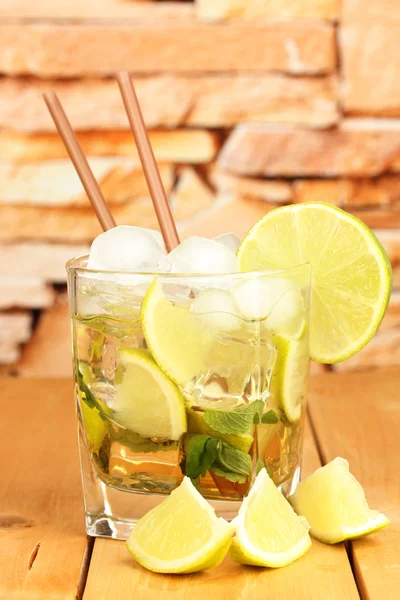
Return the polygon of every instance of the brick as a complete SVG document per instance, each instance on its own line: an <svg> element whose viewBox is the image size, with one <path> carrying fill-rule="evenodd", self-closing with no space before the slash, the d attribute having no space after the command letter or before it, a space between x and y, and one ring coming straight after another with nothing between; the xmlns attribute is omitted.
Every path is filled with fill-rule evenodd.
<svg viewBox="0 0 400 600"><path fill-rule="evenodd" d="M0 205L0 220L2 227L0 231L0 242L12 242L20 240L52 241L64 243L91 242L101 231L101 227L91 207L86 208L64 207L49 207ZM157 221L151 201L144 198L127 204L113 206L113 215L119 225L126 224L139 225L144 227L157 228Z"/></svg>
<svg viewBox="0 0 400 600"><path fill-rule="evenodd" d="M21 205L4 205L0 206L0 221L2 225L0 232L0 242L13 242L25 240L67 243L81 243L90 242L102 231L91 207L48 207ZM127 224L158 229L158 223L152 202L147 198L141 198L125 204L114 205L112 212L118 225ZM190 210L192 214L203 207L204 199L195 198L191 203ZM174 206L171 211L174 215ZM177 217L181 217L179 211ZM176 223L180 224L179 218ZM182 210L180 205L178 211Z"/></svg>
<svg viewBox="0 0 400 600"><path fill-rule="evenodd" d="M70 321L66 295L60 294L54 306L42 312L33 336L28 344L24 347L21 358L15 366L15 370L22 376L33 377L70 377L72 373L72 365ZM57 360L53 360L56 355Z"/></svg>
<svg viewBox="0 0 400 600"><path fill-rule="evenodd" d="M400 54L398 50L398 37L400 25L400 16L394 22L381 17L381 12L377 21L351 21L342 27L340 33L340 47L343 69L342 99L345 111L351 114L386 116L400 116L400 80L398 76L400 69Z"/></svg>
<svg viewBox="0 0 400 600"><path fill-rule="evenodd" d="M387 367L398 367L400 360L400 329L391 329L377 334L369 343L365 348L352 357L341 363L334 365L334 370L339 371L368 370L372 368Z"/></svg>
<svg viewBox="0 0 400 600"><path fill-rule="evenodd" d="M13 162L0 162L0 204L21 204L47 206L89 206L89 201L78 176L70 160L46 161L35 163L14 164ZM111 204L122 204L143 197L150 197L146 181L141 164L136 158L120 157L88 158L94 175L100 186L107 201ZM166 192L170 192L174 178L173 166L160 164L159 168Z"/></svg>
<svg viewBox="0 0 400 600"><path fill-rule="evenodd" d="M187 76L163 74L146 77L134 76L136 90L147 126L152 128L164 126L175 127L183 125L213 127L231 126L241 121L256 121L304 124L314 127L327 127L338 121L337 86L335 77L289 77L279 74L230 74ZM0 82L0 126L28 132L54 131L54 125L43 101L42 93L50 88L58 94L69 117L75 128L81 130L119 130L127 128L127 119L116 82L108 79L62 80L45 81L35 78L2 78Z"/></svg>
<svg viewBox="0 0 400 600"><path fill-rule="evenodd" d="M312 180L296 181L293 186L294 196L294 203L309 202L315 202L322 201L337 206L343 206L346 197L348 193L348 187L347 180L325 180Z"/></svg>
<svg viewBox="0 0 400 600"><path fill-rule="evenodd" d="M256 199L278 204L291 202L292 196L292 188L290 184L284 181L251 178L234 176L217 168L212 168L210 176L211 182L216 188L218 193L232 195L239 198L242 197Z"/></svg>
<svg viewBox="0 0 400 600"><path fill-rule="evenodd" d="M98 21L110 21L133 19L141 21L152 20L156 18L178 20L194 19L194 11L193 6L176 2L163 2L155 5L153 0L128 0L97 0L94 8L92 3L79 0L60 0L56 3L52 0L40 0L40 2L34 2L27 0L2 0L0 6L0 19L49 19L59 21L83 20Z"/></svg>
<svg viewBox="0 0 400 600"><path fill-rule="evenodd" d="M400 229L396 230L375 230L374 232L385 249L391 262L393 271L393 288L400 288Z"/></svg>
<svg viewBox="0 0 400 600"><path fill-rule="evenodd" d="M27 341L31 335L31 326L32 318L30 312L17 312L15 313L0 313L0 363L6 364L10 364L16 361L20 355L19 345Z"/></svg>
<svg viewBox="0 0 400 600"><path fill-rule="evenodd" d="M23 242L12 244L0 244L0 255L2 259L0 262L0 278L13 278L17 272L19 278L34 278L43 282L62 283L66 283L66 274L65 265L67 261L74 257L88 253L89 245L79 245L52 243L36 243Z"/></svg>
<svg viewBox="0 0 400 600"><path fill-rule="evenodd" d="M350 120L337 128L325 131L321 130L311 130L278 125L256 124L245 124L237 126L225 144L219 156L218 162L220 167L238 175L257 176L255 175L292 177L311 176L335 177L340 176L369 176L378 175L387 170L391 163L400 157L400 122L387 123L376 120Z"/></svg>
<svg viewBox="0 0 400 600"><path fill-rule="evenodd" d="M150 131L149 136L157 161L168 163L203 163L211 161L217 152L219 139L218 135L207 131L193 129L183 130L169 131ZM25 134L2 130L0 134L0 160L22 163L50 160L68 159L68 155L58 134ZM85 131L78 134L79 140L86 156L97 157L123 156L138 160L138 153L130 131L89 132Z"/></svg>
<svg viewBox="0 0 400 600"><path fill-rule="evenodd" d="M227 196L221 196L211 208L198 216L191 222L182 224L178 228L182 238L183 239L192 235L198 235L210 238L228 232L232 232L242 238L255 223L270 210L276 208L276 204L269 203L262 200L235 198L227 194Z"/></svg>
<svg viewBox="0 0 400 600"><path fill-rule="evenodd" d="M392 21L396 19L400 19L400 3L396 0L373 0L367 3L363 0L342 0L342 16L341 20L346 24L353 21L362 22L370 22L383 21L387 20Z"/></svg>
<svg viewBox="0 0 400 600"><path fill-rule="evenodd" d="M400 206L400 178L392 176L383 176L378 178L368 179L313 180L299 181L294 183L295 197L295 202L314 201L324 201L342 207L351 212L354 209L369 207L379 207Z"/></svg>
<svg viewBox="0 0 400 600"><path fill-rule="evenodd" d="M336 64L333 26L322 23L263 23L256 26L239 22L227 25L216 24L212 29L212 43L210 43L210 26L200 23L178 23L160 20L151 25L137 23L131 26L78 25L32 24L0 24L0 73L12 75L37 75L43 77L61 76L66 77L96 75L112 75L120 69L145 73L165 71L185 72L202 71L213 72L239 70L260 71L278 71L296 74L314 74L331 72Z"/></svg>
<svg viewBox="0 0 400 600"><path fill-rule="evenodd" d="M19 308L44 308L49 306L53 303L54 295L52 288L37 277L28 276L24 277L8 276L0 276L0 309Z"/></svg>
<svg viewBox="0 0 400 600"><path fill-rule="evenodd" d="M197 17L210 20L214 20L234 18L259 18L275 20L312 19L324 19L333 20L339 18L340 4L339 0L282 0L275 2L267 0L196 0Z"/></svg>
<svg viewBox="0 0 400 600"><path fill-rule="evenodd" d="M175 219L179 221L187 219L193 216L202 210L211 206L214 201L214 195L211 190L199 176L194 169L187 167L182 170L176 187L170 197L170 201Z"/></svg>
<svg viewBox="0 0 400 600"><path fill-rule="evenodd" d="M395 290L392 293L386 313L384 318L380 326L379 332L397 328L400 329L400 291Z"/></svg>

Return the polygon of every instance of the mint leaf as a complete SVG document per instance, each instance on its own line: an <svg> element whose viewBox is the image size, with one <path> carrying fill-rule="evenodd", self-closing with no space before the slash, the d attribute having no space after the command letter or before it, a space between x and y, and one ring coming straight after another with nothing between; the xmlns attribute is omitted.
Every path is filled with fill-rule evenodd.
<svg viewBox="0 0 400 600"><path fill-rule="evenodd" d="M192 479L196 479L201 475L204 477L217 457L218 453L218 448L221 443L220 439L200 434L195 434L186 436L185 449L185 462L183 467L186 475Z"/></svg>
<svg viewBox="0 0 400 600"><path fill-rule="evenodd" d="M268 411L262 415L261 419L261 423L266 424L274 424L278 423L278 417L275 411L274 410L270 410Z"/></svg>
<svg viewBox="0 0 400 600"><path fill-rule="evenodd" d="M204 414L204 421L214 430L223 434L236 434L245 433L249 431L254 423L259 423L264 406L264 402L261 400L256 400L245 406L228 411L212 410L206 410Z"/></svg>
<svg viewBox="0 0 400 600"><path fill-rule="evenodd" d="M211 470L211 472L217 475L226 479L231 482L236 483L244 483L248 480L247 476L241 475L236 473L228 472L224 471L224 470L217 467L218 466L213 466Z"/></svg>
<svg viewBox="0 0 400 600"><path fill-rule="evenodd" d="M251 456L231 446L225 442L222 442L220 447L218 450L218 458L219 466L224 469L224 471L246 476L246 478L251 476L253 467Z"/></svg>
<svg viewBox="0 0 400 600"><path fill-rule="evenodd" d="M84 381L82 373L78 369L78 378L79 388L81 392L82 396L82 399L90 408L97 407L97 403L95 398L93 394L88 387Z"/></svg>

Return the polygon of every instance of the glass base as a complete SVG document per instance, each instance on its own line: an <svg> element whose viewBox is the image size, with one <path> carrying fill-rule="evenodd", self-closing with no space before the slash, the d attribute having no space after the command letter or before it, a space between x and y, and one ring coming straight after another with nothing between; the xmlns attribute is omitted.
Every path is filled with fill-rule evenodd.
<svg viewBox="0 0 400 600"><path fill-rule="evenodd" d="M94 490L92 486L90 497L93 501L89 502L88 490L87 485L85 491L85 501L86 507L85 518L87 535L123 540L128 538L136 522L150 510L162 502L166 496L154 494L140 494L133 492L121 491L106 485L98 479L94 483L97 488L96 503L93 494ZM208 500L215 511L217 516L229 521L236 517L242 501L230 501ZM285 482L278 488L286 498L294 492L300 479L300 467L298 467L291 479Z"/></svg>

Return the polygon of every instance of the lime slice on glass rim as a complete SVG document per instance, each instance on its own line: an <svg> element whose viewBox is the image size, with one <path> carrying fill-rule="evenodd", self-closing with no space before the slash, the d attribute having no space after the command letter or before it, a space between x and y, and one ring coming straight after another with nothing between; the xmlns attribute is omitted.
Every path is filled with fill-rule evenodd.
<svg viewBox="0 0 400 600"><path fill-rule="evenodd" d="M214 337L210 329L195 315L183 306L175 305L164 296L162 284L155 278L147 292L142 304L140 315L144 334L149 350L157 363L164 373L178 385L183 387L193 379L196 375L200 373L204 365L204 361L213 344Z"/></svg>
<svg viewBox="0 0 400 600"><path fill-rule="evenodd" d="M288 499L297 513L306 517L311 527L310 532L313 537L324 543L332 544L348 539L353 539L373 533L388 525L389 521L385 515L369 508L361 485L349 471L349 464L347 460L338 457L319 469L299 483L295 493Z"/></svg>
<svg viewBox="0 0 400 600"><path fill-rule="evenodd" d="M231 557L234 561L244 564L268 567L282 567L291 563L305 554L311 546L311 541L308 531L309 527L305 518L297 516L288 502L279 491L268 474L264 467L259 473L248 495L244 500L237 516L232 522L236 529L236 534L230 550Z"/></svg>
<svg viewBox="0 0 400 600"><path fill-rule="evenodd" d="M184 400L177 386L162 371L146 349L130 349L126 348L119 351L119 383L115 385L116 393L113 420L127 429L136 433L145 438L156 438L170 440L178 440L187 430L187 424Z"/></svg>
<svg viewBox="0 0 400 600"><path fill-rule="evenodd" d="M180 486L176 489L159 505L151 510L137 522L126 544L129 551L139 564L152 571L162 573L191 573L218 566L222 561L227 553L231 544L233 532L233 526L221 518L217 518L214 510L196 489L188 477L184 477Z"/></svg>
<svg viewBox="0 0 400 600"><path fill-rule="evenodd" d="M304 263L310 263L312 267L310 328L310 353L313 360L323 363L336 363L345 360L363 348L375 334L385 313L391 292L392 278L391 266L385 251L371 230L360 220L340 209L325 203L311 202L278 208L265 215L247 234L239 247L237 256L240 271L289 268Z"/></svg>

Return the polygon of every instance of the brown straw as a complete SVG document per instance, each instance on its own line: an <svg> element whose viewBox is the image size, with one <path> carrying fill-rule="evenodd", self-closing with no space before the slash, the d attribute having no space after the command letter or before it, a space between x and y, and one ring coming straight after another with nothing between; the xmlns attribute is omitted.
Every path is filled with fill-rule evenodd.
<svg viewBox="0 0 400 600"><path fill-rule="evenodd" d="M178 246L180 242L174 221L151 146L139 104L131 78L128 72L118 72L116 77L118 82L125 107L132 132L135 139L139 154L159 224L165 243L168 252Z"/></svg>
<svg viewBox="0 0 400 600"><path fill-rule="evenodd" d="M102 228L106 231L116 226L115 221L104 198L96 180L68 119L57 96L53 91L42 94L58 131L63 141L69 155L73 163Z"/></svg>

